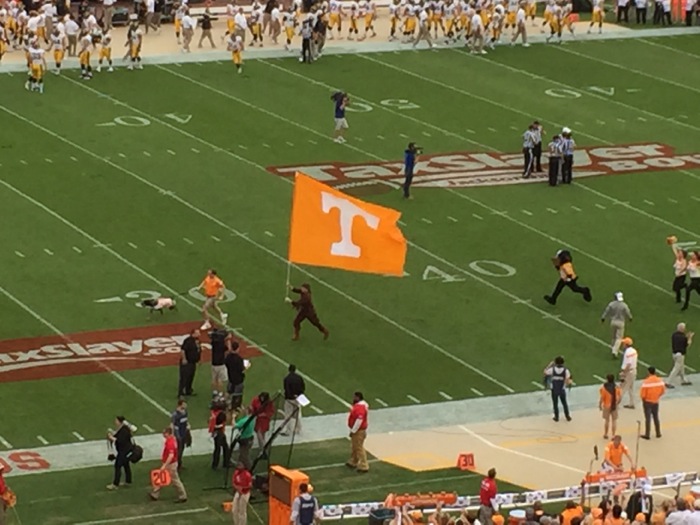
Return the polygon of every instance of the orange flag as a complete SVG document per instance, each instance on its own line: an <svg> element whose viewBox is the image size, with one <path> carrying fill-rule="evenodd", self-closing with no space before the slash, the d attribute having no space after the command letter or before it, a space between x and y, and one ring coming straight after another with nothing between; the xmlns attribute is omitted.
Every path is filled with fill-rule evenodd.
<svg viewBox="0 0 700 525"><path fill-rule="evenodd" d="M396 223L402 215L398 211L362 201L325 185L306 175L297 172L295 176L288 257L290 262L318 266L337 268L351 271L402 276L408 244Z"/></svg>

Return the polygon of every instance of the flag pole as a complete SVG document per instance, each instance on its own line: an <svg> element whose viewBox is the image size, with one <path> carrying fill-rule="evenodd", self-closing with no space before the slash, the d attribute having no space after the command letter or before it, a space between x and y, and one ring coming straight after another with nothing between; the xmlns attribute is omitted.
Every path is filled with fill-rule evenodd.
<svg viewBox="0 0 700 525"><path fill-rule="evenodd" d="M287 261L286 283L285 286L285 300L289 300L289 291L291 275L291 261Z"/></svg>

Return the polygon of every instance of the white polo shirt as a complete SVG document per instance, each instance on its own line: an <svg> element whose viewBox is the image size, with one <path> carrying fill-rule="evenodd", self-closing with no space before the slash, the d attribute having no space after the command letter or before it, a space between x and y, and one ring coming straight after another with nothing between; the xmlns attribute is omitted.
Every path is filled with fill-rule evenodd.
<svg viewBox="0 0 700 525"><path fill-rule="evenodd" d="M638 354L637 350L630 346L624 351L621 369L624 370L629 367L631 369L632 373L636 373L638 364Z"/></svg>
<svg viewBox="0 0 700 525"><path fill-rule="evenodd" d="M146 9L147 13L154 13L155 11L155 0L147 0L146 3Z"/></svg>
<svg viewBox="0 0 700 525"><path fill-rule="evenodd" d="M188 14L187 14L183 16L182 21L182 28L185 29L194 29L196 25L196 21Z"/></svg>
<svg viewBox="0 0 700 525"><path fill-rule="evenodd" d="M242 30L246 30L248 27L247 19L244 13L237 13L234 17L235 26Z"/></svg>
<svg viewBox="0 0 700 525"><path fill-rule="evenodd" d="M525 25L526 18L526 14L524 9L523 8L519 8L516 15L516 21L518 25Z"/></svg>
<svg viewBox="0 0 700 525"><path fill-rule="evenodd" d="M479 14L475 14L472 16L470 28L474 33L483 34L483 30L484 28L482 19L480 15Z"/></svg>

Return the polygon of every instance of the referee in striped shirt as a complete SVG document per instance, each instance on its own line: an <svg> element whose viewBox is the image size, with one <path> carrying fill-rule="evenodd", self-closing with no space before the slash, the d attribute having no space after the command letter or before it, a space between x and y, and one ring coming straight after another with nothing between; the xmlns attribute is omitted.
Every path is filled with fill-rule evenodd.
<svg viewBox="0 0 700 525"><path fill-rule="evenodd" d="M575 142L571 135L571 130L567 127L562 128L562 148L563 152L562 173L562 182L566 184L571 184L572 180L573 161L573 157L575 146Z"/></svg>
<svg viewBox="0 0 700 525"><path fill-rule="evenodd" d="M535 139L535 144L533 149L534 161L534 171L539 172L544 172L541 165L542 149L542 136L544 132L542 125L536 120L532 124L533 128L533 132Z"/></svg>
<svg viewBox="0 0 700 525"><path fill-rule="evenodd" d="M534 150L536 142L536 137L534 129L535 128L534 124L530 124L523 135L523 153L524 157L523 178L530 178L533 171L534 163Z"/></svg>

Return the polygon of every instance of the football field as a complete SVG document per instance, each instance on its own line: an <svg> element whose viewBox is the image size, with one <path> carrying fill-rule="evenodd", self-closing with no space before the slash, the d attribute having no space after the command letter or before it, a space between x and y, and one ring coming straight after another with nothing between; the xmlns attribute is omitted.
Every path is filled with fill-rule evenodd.
<svg viewBox="0 0 700 525"><path fill-rule="evenodd" d="M623 291L635 317L628 329L643 362L670 372L669 338L677 322L686 321L692 329L700 316L700 296L692 297L690 310L681 313L671 290L673 255L664 240L674 233L686 247L700 246L700 56L699 35L499 48L485 57L475 57L461 49L330 55L309 67L290 57L249 60L240 76L229 61L147 66L143 71L103 73L84 83L74 70L48 76L43 96L23 90L21 74L0 75L0 205L3 211L0 349L0 457L18 450L101 439L117 414L124 414L145 433L162 429L176 400L178 338L200 322L201 297L195 290L208 268L216 268L230 290L223 307L252 364L246 379L245 403L261 390L279 391L288 363L295 363L308 382L309 416L345 412L355 390L362 390L373 409L461 400L541 390L542 369L555 355L564 355L577 385L595 384L620 365L610 358L608 326L600 323L600 315L615 291ZM310 325L303 328L300 341L291 342L293 310L283 301L293 172L302 171L361 198L402 211L401 228L409 244L405 277L397 278L293 266L292 282L310 282L319 315L332 334L326 342ZM550 136L570 126L578 147L572 185L549 188L544 177L521 183L521 134L537 118ZM60 474L68 481L54 487L53 524L113 518L127 508L101 496L77 500L75 486L97 480L100 490L110 477L107 464L100 469ZM554 308L543 300L558 279L549 259L562 248L571 250L580 283L592 289L591 304L565 290ZM404 201L400 191L402 154L409 140L425 148L414 181L414 200ZM347 145L332 142L332 91L347 90L351 101ZM189 410L194 427L206 427L210 368L201 366ZM151 316L135 303L161 294L176 296L178 310ZM219 475L204 471L192 483L190 508L210 507L198 494ZM189 523L213 523L222 517L212 509L186 516ZM379 486L395 473L378 471L365 478L367 487ZM686 362L691 372L700 366L700 358L691 352ZM386 488L361 493L382 500ZM310 447L306 464L316 464Z"/></svg>

